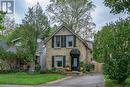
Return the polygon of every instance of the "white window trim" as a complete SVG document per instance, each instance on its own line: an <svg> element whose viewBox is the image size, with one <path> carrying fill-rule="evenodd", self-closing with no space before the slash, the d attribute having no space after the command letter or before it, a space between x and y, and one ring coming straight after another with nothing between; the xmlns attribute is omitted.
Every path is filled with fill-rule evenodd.
<svg viewBox="0 0 130 87"><path fill-rule="evenodd" d="M56 36L54 36L54 48L61 48L61 35L60 38L60 46L58 47L56 47Z"/></svg>
<svg viewBox="0 0 130 87"><path fill-rule="evenodd" d="M54 67L57 68L63 68L63 64L64 60L63 61L63 56L54 56ZM56 58L59 58L57 57L62 58L62 66L60 67L58 67L56 62Z"/></svg>

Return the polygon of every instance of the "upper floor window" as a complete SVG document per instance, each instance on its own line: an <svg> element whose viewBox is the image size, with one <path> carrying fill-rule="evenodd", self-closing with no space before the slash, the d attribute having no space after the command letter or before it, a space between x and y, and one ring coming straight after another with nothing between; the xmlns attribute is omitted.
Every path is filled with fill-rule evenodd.
<svg viewBox="0 0 130 87"><path fill-rule="evenodd" d="M54 39L54 46L57 47L61 47L61 37L59 36L55 36Z"/></svg>
<svg viewBox="0 0 130 87"><path fill-rule="evenodd" d="M76 41L77 40L75 40L73 35L57 35L53 37L52 40L52 47L57 48L71 47L75 47Z"/></svg>
<svg viewBox="0 0 130 87"><path fill-rule="evenodd" d="M73 47L74 42L73 37L74 36L67 36L67 47Z"/></svg>

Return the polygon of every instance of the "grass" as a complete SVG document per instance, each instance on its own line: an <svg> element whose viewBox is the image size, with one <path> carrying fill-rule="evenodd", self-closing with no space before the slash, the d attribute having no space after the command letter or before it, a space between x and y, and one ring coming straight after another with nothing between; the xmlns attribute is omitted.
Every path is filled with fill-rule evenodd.
<svg viewBox="0 0 130 87"><path fill-rule="evenodd" d="M128 85L123 85L117 84L113 81L107 78L105 78L105 87L130 87L130 75L129 77L126 81L126 84Z"/></svg>
<svg viewBox="0 0 130 87"><path fill-rule="evenodd" d="M129 78L127 80L127 84L130 85L130 75Z"/></svg>
<svg viewBox="0 0 130 87"><path fill-rule="evenodd" d="M0 84L10 84L25 85L35 85L42 84L52 81L62 78L66 77L64 75L56 74L36 74L32 75L25 73L11 73L9 74L0 74Z"/></svg>

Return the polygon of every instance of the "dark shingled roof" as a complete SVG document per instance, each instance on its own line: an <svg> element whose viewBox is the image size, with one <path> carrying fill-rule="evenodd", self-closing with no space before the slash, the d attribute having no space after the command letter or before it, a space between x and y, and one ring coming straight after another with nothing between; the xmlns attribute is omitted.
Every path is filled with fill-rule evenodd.
<svg viewBox="0 0 130 87"><path fill-rule="evenodd" d="M75 48L73 48L70 53L71 56L80 56L80 52L79 49Z"/></svg>

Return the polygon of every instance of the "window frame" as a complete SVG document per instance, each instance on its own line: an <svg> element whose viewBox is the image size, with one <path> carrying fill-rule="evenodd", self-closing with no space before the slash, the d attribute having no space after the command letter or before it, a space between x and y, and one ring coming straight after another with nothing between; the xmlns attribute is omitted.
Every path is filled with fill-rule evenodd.
<svg viewBox="0 0 130 87"><path fill-rule="evenodd" d="M53 48L73 48L74 46L74 42L75 44L74 40L74 36L72 35L56 35L55 34L54 39L53 41L55 41L51 43L54 44L53 47ZM66 43L65 47L62 47L62 36L65 36L66 40L65 45ZM59 45L61 46L58 47L56 44L57 37L58 37L60 38L59 42L60 40L60 44ZM68 44L69 39L67 38L72 37L72 46L69 46L69 42Z"/></svg>
<svg viewBox="0 0 130 87"><path fill-rule="evenodd" d="M63 57L65 56L54 56L54 67L56 68L63 68L64 64L63 65L64 60ZM58 59L59 58L63 58L61 59L62 63L62 66L60 67L58 67L57 63Z"/></svg>
<svg viewBox="0 0 130 87"><path fill-rule="evenodd" d="M74 46L74 39L73 35L67 35L66 35L66 47L69 48L73 48ZM68 37L71 36L73 38L72 42L72 46L68 46Z"/></svg>
<svg viewBox="0 0 130 87"><path fill-rule="evenodd" d="M61 35L55 35L54 38L54 48L62 48L61 47ZM60 37L60 46L58 47L56 45L56 37L60 36L58 37Z"/></svg>

